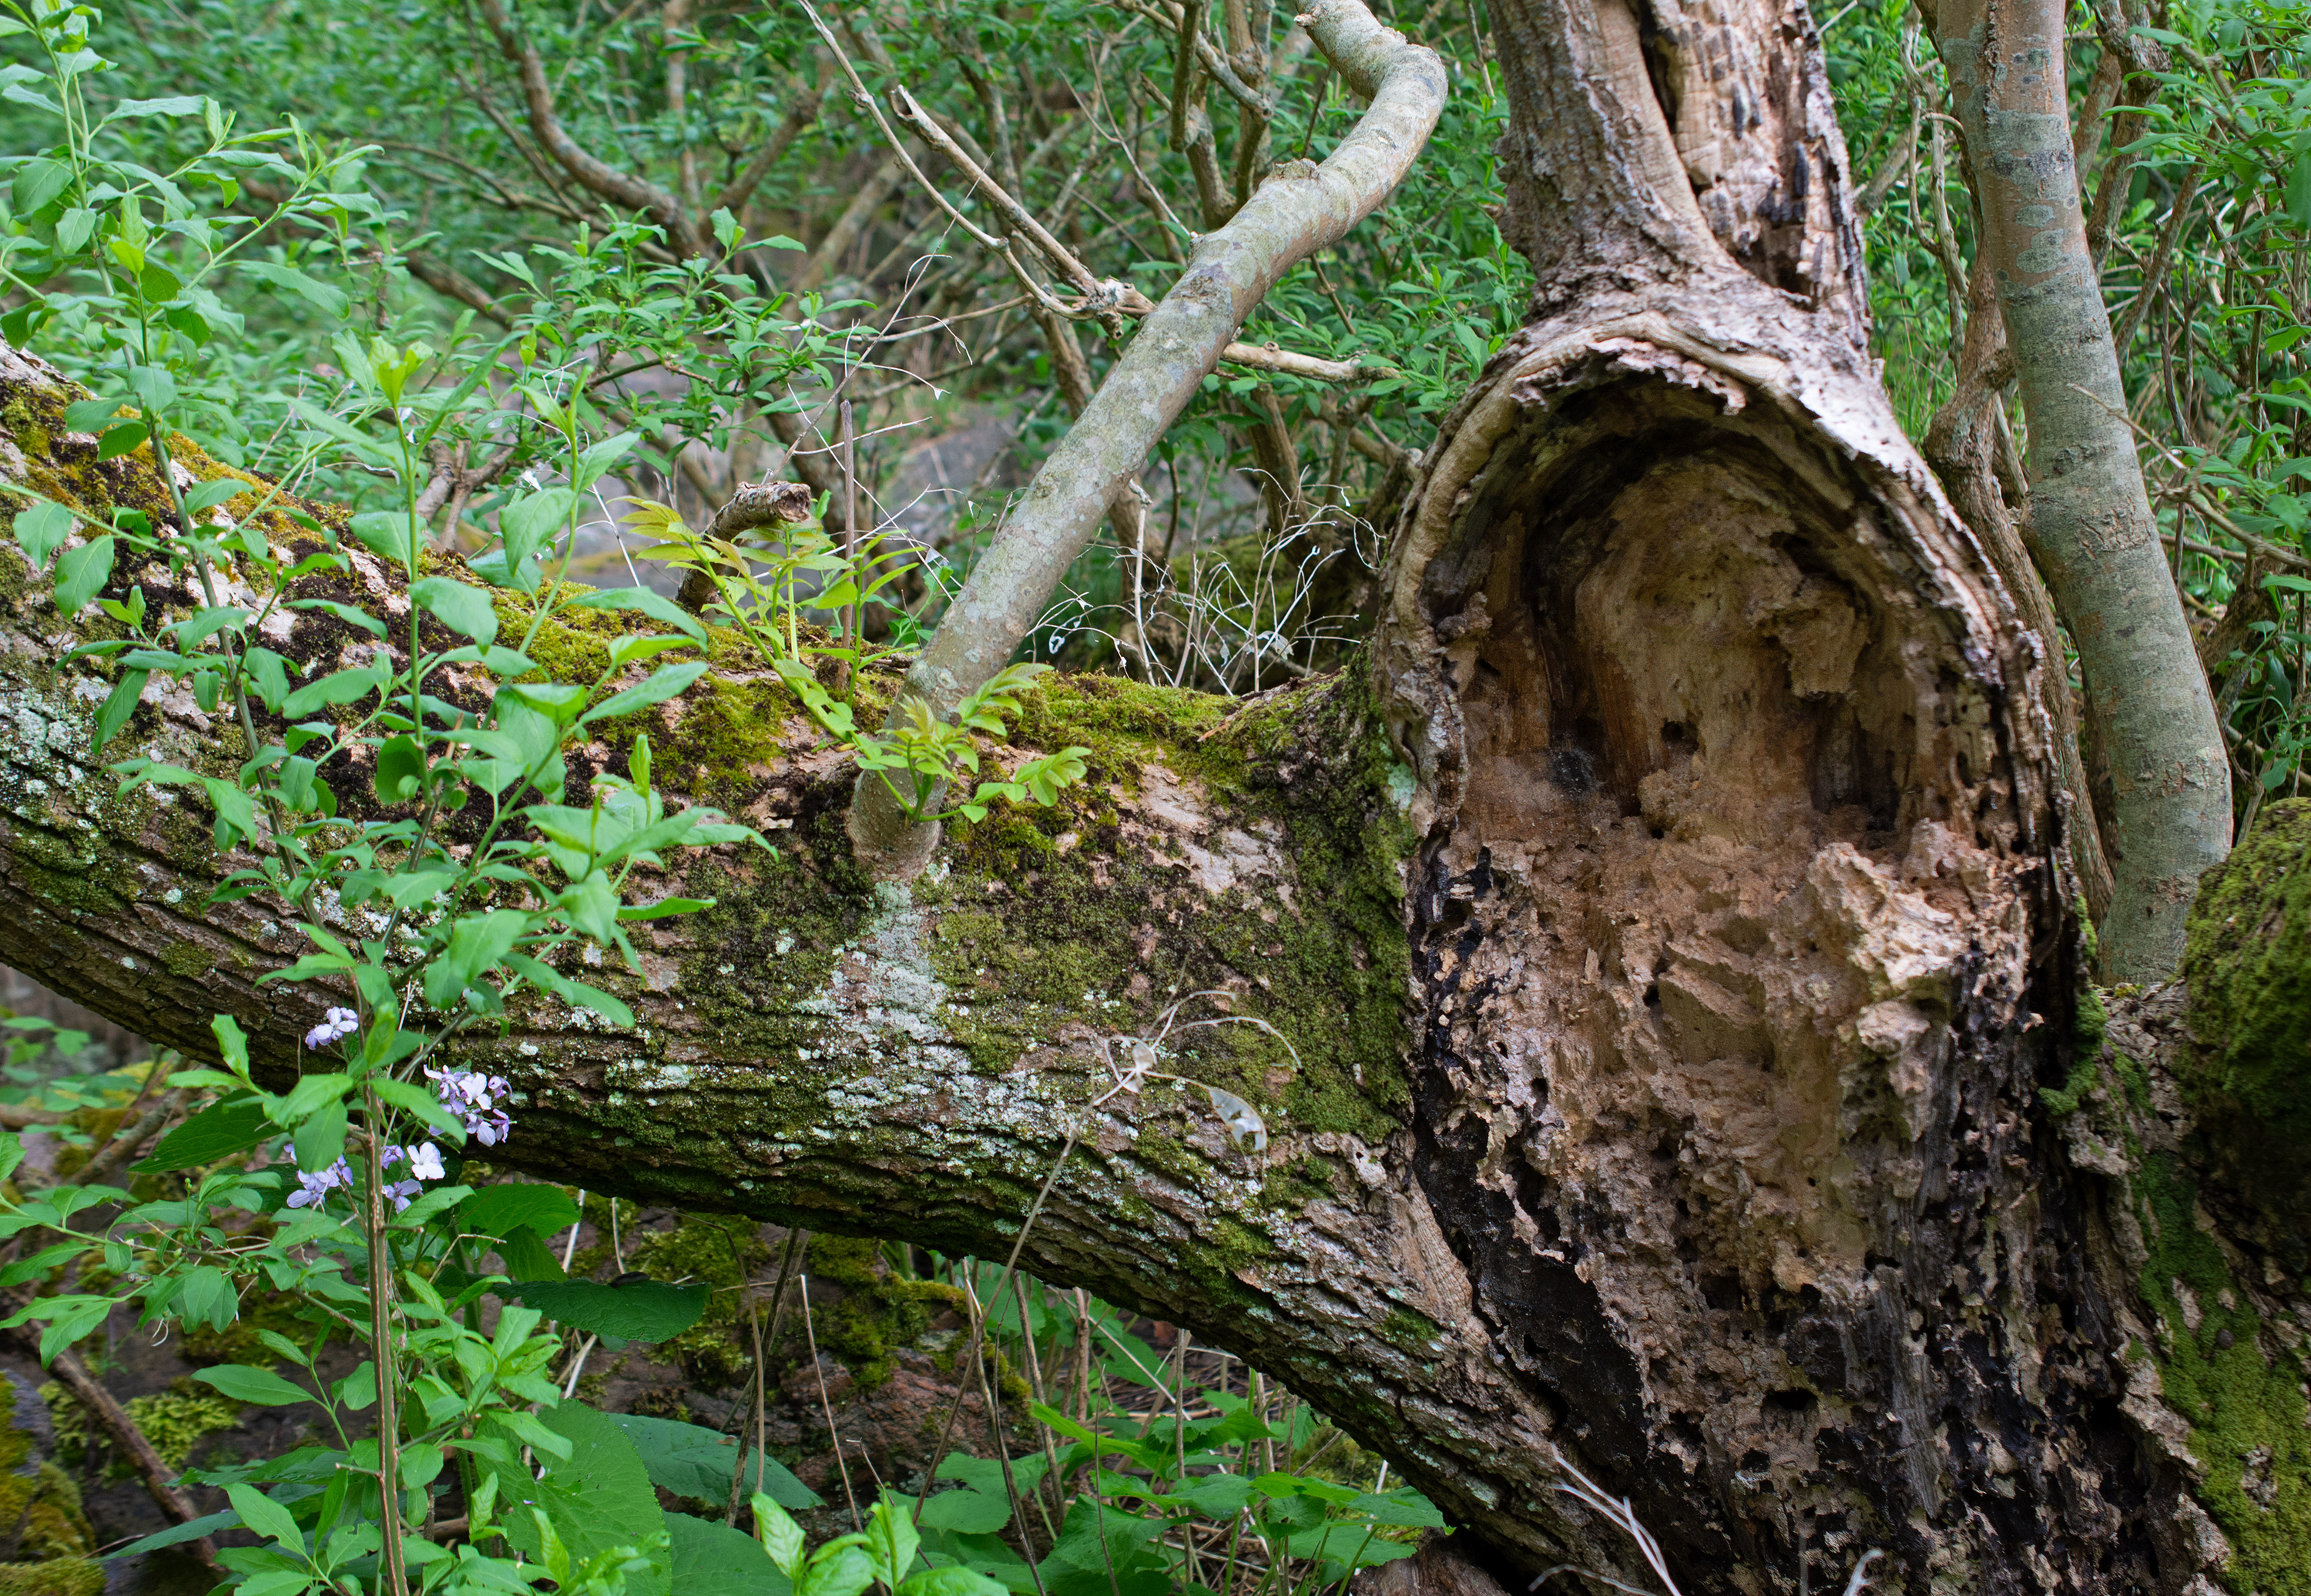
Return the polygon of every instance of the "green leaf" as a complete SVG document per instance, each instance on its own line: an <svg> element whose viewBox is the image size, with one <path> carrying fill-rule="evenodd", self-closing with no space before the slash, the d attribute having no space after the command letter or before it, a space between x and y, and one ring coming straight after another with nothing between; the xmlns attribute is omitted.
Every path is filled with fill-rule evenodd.
<svg viewBox="0 0 2311 1596"><path fill-rule="evenodd" d="M797 1596L859 1596L874 1580L874 1560L858 1545L833 1544L820 1548L811 1559L796 1588Z"/></svg>
<svg viewBox="0 0 2311 1596"><path fill-rule="evenodd" d="M275 1131L262 1103L249 1097L214 1104L198 1113L164 1136L150 1156L132 1167L133 1173L154 1173L203 1167L265 1141Z"/></svg>
<svg viewBox="0 0 2311 1596"><path fill-rule="evenodd" d="M93 597L109 578L114 567L115 538L108 534L65 551L58 558L55 585L55 599L60 615L75 616Z"/></svg>
<svg viewBox="0 0 2311 1596"><path fill-rule="evenodd" d="M67 509L50 501L40 501L16 514L13 520L13 535L36 571L44 571L52 555L68 536L76 519Z"/></svg>
<svg viewBox="0 0 2311 1596"><path fill-rule="evenodd" d="M454 1138L462 1129L462 1122L433 1094L412 1083L380 1075L371 1077L371 1087L383 1102L409 1114L442 1133Z"/></svg>
<svg viewBox="0 0 2311 1596"><path fill-rule="evenodd" d="M640 685L615 693L580 717L580 725L625 715L678 695L697 681L710 668L707 661L689 661L660 668Z"/></svg>
<svg viewBox="0 0 2311 1596"><path fill-rule="evenodd" d="M65 192L72 181L72 169L65 163L42 157L28 161L17 172L12 187L13 207L19 216L28 218L47 207Z"/></svg>
<svg viewBox="0 0 2311 1596"><path fill-rule="evenodd" d="M113 459L128 454L146 442L148 429L143 421L133 421L121 423L106 429L99 438L98 460Z"/></svg>
<svg viewBox="0 0 2311 1596"><path fill-rule="evenodd" d="M105 747L132 717L151 673L144 670L127 670L123 672L99 710L92 740L92 754L100 757Z"/></svg>
<svg viewBox="0 0 2311 1596"><path fill-rule="evenodd" d="M706 631L697 618L664 596L643 587L582 591L571 599L571 607L640 613L664 624L674 626L701 643L706 641Z"/></svg>
<svg viewBox="0 0 2311 1596"><path fill-rule="evenodd" d="M328 1169L344 1155L350 1115L344 1102L330 1102L306 1114L297 1128L293 1138L296 1160L301 1170L316 1173Z"/></svg>
<svg viewBox="0 0 2311 1596"><path fill-rule="evenodd" d="M293 600L290 606L296 609L317 611L329 615L349 625L366 632L373 636L383 637L387 629L383 621L351 606L327 599Z"/></svg>
<svg viewBox="0 0 2311 1596"><path fill-rule="evenodd" d="M245 1526L257 1534L277 1542L296 1554L302 1554L306 1548L305 1541L289 1511L249 1485L236 1482L227 1487L227 1494Z"/></svg>
<svg viewBox="0 0 2311 1596"><path fill-rule="evenodd" d="M325 706L351 704L376 692L387 678L387 667L372 666L339 670L297 688L283 700L280 712L290 720L300 720Z"/></svg>
<svg viewBox="0 0 2311 1596"><path fill-rule="evenodd" d="M232 1400L257 1406L278 1407L315 1400L313 1394L268 1369L236 1364L225 1364L196 1371L192 1378L210 1385Z"/></svg>
<svg viewBox="0 0 2311 1596"><path fill-rule="evenodd" d="M379 803L389 807L414 801L423 790L426 765L423 751L414 737L405 734L386 739L378 748L372 784Z"/></svg>
<svg viewBox="0 0 2311 1596"><path fill-rule="evenodd" d="M874 1565L876 1582L894 1591L913 1566L920 1538L905 1506L895 1501L887 1487L871 1510L866 1531L868 1554Z"/></svg>
<svg viewBox="0 0 2311 1596"><path fill-rule="evenodd" d="M265 260L244 260L240 264L247 274L303 298L332 321L344 319L351 303L344 292L322 283L296 267Z"/></svg>
<svg viewBox="0 0 2311 1596"><path fill-rule="evenodd" d="M567 523L578 496L567 488L554 487L527 494L508 503L499 513L499 529L503 555L510 568L518 566L537 549L551 543L555 534Z"/></svg>
<svg viewBox="0 0 2311 1596"><path fill-rule="evenodd" d="M189 512L199 512L226 502L238 494L252 491L249 484L232 477L222 477L200 484L184 495L184 507Z"/></svg>
<svg viewBox="0 0 2311 1596"><path fill-rule="evenodd" d="M1009 1588L995 1579L960 1566L920 1569L897 1586L895 1596L1010 1596Z"/></svg>
<svg viewBox="0 0 2311 1596"><path fill-rule="evenodd" d="M444 577L427 577L411 586L410 598L452 630L485 646L494 641L499 625L497 614L485 590Z"/></svg>
<svg viewBox="0 0 2311 1596"><path fill-rule="evenodd" d="M164 117L196 116L202 114L206 102L203 96L180 95L153 99L126 100L119 102L100 126L120 120L160 116Z"/></svg>
<svg viewBox="0 0 2311 1596"><path fill-rule="evenodd" d="M529 915L518 910L495 910L483 915L465 917L456 923L449 946L428 967L424 980L425 1000L437 1009L447 1010L457 1007L466 989L510 951L528 926Z"/></svg>
<svg viewBox="0 0 2311 1596"><path fill-rule="evenodd" d="M497 1478L507 1538L529 1557L543 1559L546 1547L530 1511L542 1513L572 1562L578 1565L615 1548L650 1545L666 1528L665 1516L633 1445L609 1417L578 1401L564 1401L537 1416L545 1430L570 1443L567 1459L547 1459L545 1476L535 1480L519 1461L482 1461L482 1467ZM670 1560L661 1552L644 1574L627 1578L627 1596L668 1596Z"/></svg>
<svg viewBox="0 0 2311 1596"><path fill-rule="evenodd" d="M534 1232L528 1229L516 1229L510 1236L498 1239L494 1246L507 1276L519 1280L548 1282L567 1278L564 1271L549 1246Z"/></svg>
<svg viewBox="0 0 2311 1596"><path fill-rule="evenodd" d="M398 567L406 569L411 556L411 519L403 511L366 511L353 516L350 525L353 536L371 553Z"/></svg>
<svg viewBox="0 0 2311 1596"><path fill-rule="evenodd" d="M663 1342L696 1324L705 1310L708 1294L704 1286L679 1287L651 1280L616 1286L587 1281L520 1283L508 1286L501 1295L510 1295L571 1329L629 1341Z"/></svg>
<svg viewBox="0 0 2311 1596"><path fill-rule="evenodd" d="M2311 227L2311 144L2307 144L2298 153L2287 188L2287 207L2289 217L2298 227Z"/></svg>
<svg viewBox="0 0 2311 1596"><path fill-rule="evenodd" d="M580 491L588 488L629 455L641 438L640 432L630 431L598 441L586 449L579 457L573 475L572 486Z"/></svg>
<svg viewBox="0 0 2311 1596"><path fill-rule="evenodd" d="M211 1030L217 1041L222 1060L238 1075L245 1077L248 1073L249 1059L247 1038L237 1020L229 1014L219 1013L212 1016Z"/></svg>
<svg viewBox="0 0 2311 1596"><path fill-rule="evenodd" d="M728 1525L672 1512L665 1516L671 1540L673 1589L682 1596L789 1596L792 1583L754 1539Z"/></svg>
<svg viewBox="0 0 2311 1596"><path fill-rule="evenodd" d="M0 1136L0 1180L4 1180L21 1165L26 1156L21 1136L11 1132Z"/></svg>
<svg viewBox="0 0 2311 1596"><path fill-rule="evenodd" d="M507 1182L482 1188L459 1206L457 1221L466 1232L502 1239L523 1228L543 1234L564 1230L580 1219L577 1205L558 1187L535 1182Z"/></svg>
<svg viewBox="0 0 2311 1596"><path fill-rule="evenodd" d="M750 1497L758 1539L779 1569L793 1579L802 1571L806 1539L799 1526L773 1498L758 1491Z"/></svg>
<svg viewBox="0 0 2311 1596"><path fill-rule="evenodd" d="M217 1513L203 1515L182 1524L174 1525L105 1553L97 1560L100 1563L109 1563L178 1545L206 1536L225 1529L239 1527L241 1521L237 1511L227 1509Z"/></svg>
<svg viewBox="0 0 2311 1596"><path fill-rule="evenodd" d="M634 1443L653 1483L678 1496L716 1503L727 1502L734 1467L741 1463L740 1447L734 1440L702 1426L645 1416L607 1415ZM761 1491L783 1509L805 1510L824 1505L821 1498L775 1460L749 1449L743 1461L745 1487L754 1489L758 1463L762 1473Z"/></svg>

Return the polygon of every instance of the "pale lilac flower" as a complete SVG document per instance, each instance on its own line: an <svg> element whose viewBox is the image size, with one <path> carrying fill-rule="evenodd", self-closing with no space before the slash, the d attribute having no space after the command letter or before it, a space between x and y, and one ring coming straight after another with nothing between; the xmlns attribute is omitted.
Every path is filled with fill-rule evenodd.
<svg viewBox="0 0 2311 1596"><path fill-rule="evenodd" d="M446 1173L440 1151L431 1141L409 1149L409 1173L420 1181L436 1181L445 1178Z"/></svg>
<svg viewBox="0 0 2311 1596"><path fill-rule="evenodd" d="M323 1021L305 1034L305 1046L310 1050L317 1050L334 1043L358 1030L358 1016L354 1010L339 1007L332 1007L327 1010Z"/></svg>
<svg viewBox="0 0 2311 1596"><path fill-rule="evenodd" d="M451 1069L427 1069L427 1077L435 1086L438 1098L461 1119L467 1133L486 1147L500 1145L510 1133L510 1117L499 1104L509 1095L510 1086L502 1077Z"/></svg>
<svg viewBox="0 0 2311 1596"><path fill-rule="evenodd" d="M346 1161L341 1158L329 1167L318 1173L297 1172L301 1190L288 1198L286 1207L296 1208L319 1206L332 1190L351 1186L352 1174Z"/></svg>

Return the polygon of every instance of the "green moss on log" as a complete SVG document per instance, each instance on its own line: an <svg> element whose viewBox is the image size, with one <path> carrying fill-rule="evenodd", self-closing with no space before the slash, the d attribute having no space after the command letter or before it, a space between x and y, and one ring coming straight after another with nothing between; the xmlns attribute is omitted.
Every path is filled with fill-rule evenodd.
<svg viewBox="0 0 2311 1596"><path fill-rule="evenodd" d="M2295 800L2266 807L2261 822L2224 862L2204 876L2192 911L2183 973L2190 992L2189 1026L2196 1046L2177 1065L2178 1086L2194 1116L2204 1164L2229 1211L2293 1273L2311 1272L2311 801Z"/></svg>
<svg viewBox="0 0 2311 1596"><path fill-rule="evenodd" d="M2141 1279L2144 1300L2158 1316L2157 1358L2166 1400L2191 1426L2191 1451L2202 1467L2192 1492L2228 1539L2235 1553L2222 1577L2236 1596L2311 1596L2311 1423L2307 1423L2303 1358L2263 1323L2231 1275L2221 1248L2199 1221L2199 1193L2171 1154L2157 1153L2142 1160L2130 1186L2149 1252Z"/></svg>

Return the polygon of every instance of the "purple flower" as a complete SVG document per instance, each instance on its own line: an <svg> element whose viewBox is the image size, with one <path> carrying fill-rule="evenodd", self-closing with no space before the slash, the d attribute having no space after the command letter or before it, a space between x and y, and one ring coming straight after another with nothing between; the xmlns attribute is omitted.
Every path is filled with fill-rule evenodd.
<svg viewBox="0 0 2311 1596"><path fill-rule="evenodd" d="M308 1050L317 1050L334 1043L353 1033L358 1028L358 1016L354 1010L339 1007L332 1007L327 1010L322 1022L305 1034L304 1042Z"/></svg>
<svg viewBox="0 0 2311 1596"><path fill-rule="evenodd" d="M332 1190L351 1186L351 1170L344 1159L341 1158L329 1167L318 1173L297 1172L301 1190L288 1198L286 1206L293 1208L318 1207Z"/></svg>
<svg viewBox="0 0 2311 1596"><path fill-rule="evenodd" d="M476 1072L445 1069L427 1069L426 1076L435 1086L438 1098L460 1118L467 1132L488 1147L501 1144L510 1135L510 1118L499 1104L509 1095L510 1086L503 1078Z"/></svg>

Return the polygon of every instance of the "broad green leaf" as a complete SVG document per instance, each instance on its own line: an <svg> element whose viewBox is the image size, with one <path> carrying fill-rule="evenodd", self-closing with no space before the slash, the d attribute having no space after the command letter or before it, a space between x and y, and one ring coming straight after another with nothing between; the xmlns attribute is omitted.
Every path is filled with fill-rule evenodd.
<svg viewBox="0 0 2311 1596"><path fill-rule="evenodd" d="M537 1416L545 1432L570 1445L569 1457L547 1460L544 1478L534 1479L521 1464L484 1461L482 1466L499 1480L499 1496L509 1539L529 1557L542 1559L546 1548L530 1511L541 1512L575 1565L615 1548L650 1544L666 1528L664 1513L634 1446L609 1417L578 1401L564 1401ZM654 1559L651 1568L627 1581L627 1596L669 1596L668 1564Z"/></svg>
<svg viewBox="0 0 2311 1596"><path fill-rule="evenodd" d="M174 1525L105 1553L97 1560L100 1563L109 1563L181 1544L231 1528L239 1527L241 1522L238 1511L227 1509L217 1513L203 1515L182 1524Z"/></svg>
<svg viewBox="0 0 2311 1596"><path fill-rule="evenodd" d="M741 1462L741 1450L737 1441L702 1426L645 1416L607 1415L634 1443L654 1484L678 1496L716 1503L727 1502L734 1467ZM744 1460L743 1489L759 1489L781 1507L800 1511L824 1505L820 1497L773 1459L749 1449ZM754 1484L758 1464L762 1477L760 1487Z"/></svg>
<svg viewBox="0 0 2311 1596"><path fill-rule="evenodd" d="M541 1234L562 1231L580 1220L577 1206L559 1187L534 1182L505 1182L482 1188L459 1206L457 1221L464 1231L501 1239L524 1227Z"/></svg>
<svg viewBox="0 0 2311 1596"><path fill-rule="evenodd" d="M378 748L372 781L373 791L380 803L389 807L415 801L423 790L426 764L423 752L414 738L405 734L388 738Z"/></svg>
<svg viewBox="0 0 2311 1596"><path fill-rule="evenodd" d="M280 712L290 720L300 720L325 706L351 704L376 692L387 678L387 668L375 665L336 671L315 681L310 682L292 692L283 702Z"/></svg>
<svg viewBox="0 0 2311 1596"><path fill-rule="evenodd" d="M196 1371L192 1378L212 1386L233 1400L257 1406L277 1407L314 1400L313 1394L268 1369L228 1363Z"/></svg>
<svg viewBox="0 0 2311 1596"><path fill-rule="evenodd" d="M671 1540L673 1589L680 1596L789 1596L791 1583L753 1538L728 1525L677 1513L668 1513L666 1520Z"/></svg>
<svg viewBox="0 0 2311 1596"><path fill-rule="evenodd" d="M886 1487L870 1511L866 1531L866 1548L878 1583L894 1591L913 1566L920 1539L906 1505L895 1501Z"/></svg>
<svg viewBox="0 0 2311 1596"><path fill-rule="evenodd" d="M406 570L411 557L411 521L406 511L367 511L353 516L350 525L354 537L377 556ZM418 533L422 544L423 529Z"/></svg>
<svg viewBox="0 0 2311 1596"><path fill-rule="evenodd" d="M269 261L245 259L240 263L245 273L305 299L331 321L343 320L351 304L344 292L318 280L296 267Z"/></svg>
<svg viewBox="0 0 2311 1596"><path fill-rule="evenodd" d="M580 453L576 467L571 485L581 491L588 488L629 455L641 438L641 432L630 431L594 443Z"/></svg>
<svg viewBox="0 0 2311 1596"><path fill-rule="evenodd" d="M475 982L485 971L510 951L529 923L529 915L517 910L495 910L483 915L464 917L455 926L449 946L428 966L424 980L425 999L434 1008L447 1010L457 1007L466 989Z"/></svg>
<svg viewBox="0 0 2311 1596"><path fill-rule="evenodd" d="M796 1585L796 1596L857 1596L874 1582L874 1562L867 1552L857 1545L836 1545L821 1548L806 1566L802 1576Z"/></svg>
<svg viewBox="0 0 2311 1596"><path fill-rule="evenodd" d="M224 503L240 493L252 492L250 485L233 477L222 477L200 484L184 494L184 506L188 512L199 512Z"/></svg>
<svg viewBox="0 0 2311 1596"><path fill-rule="evenodd" d="M670 599L646 588L631 588L582 591L570 600L573 607L640 613L664 624L674 626L702 643L706 640L705 629L698 620Z"/></svg>
<svg viewBox="0 0 2311 1596"><path fill-rule="evenodd" d="M13 182L11 196L13 209L20 217L27 218L42 210L64 193L72 181L72 169L65 163L42 157L28 161L18 171Z"/></svg>
<svg viewBox="0 0 2311 1596"><path fill-rule="evenodd" d="M530 493L511 501L499 511L499 527L503 555L510 567L518 567L528 555L551 543L555 534L566 525L578 496L566 488L554 487Z"/></svg>
<svg viewBox="0 0 2311 1596"><path fill-rule="evenodd" d="M484 645L493 643L498 632L498 618L486 590L444 577L428 577L414 584L410 589L411 599L442 622L445 626Z"/></svg>
<svg viewBox="0 0 2311 1596"><path fill-rule="evenodd" d="M709 668L708 661L690 661L660 668L640 685L615 693L580 717L580 725L625 715L680 694L699 679Z"/></svg>
<svg viewBox="0 0 2311 1596"><path fill-rule="evenodd" d="M237 1482L227 1487L227 1494L246 1528L301 1555L306 1548L306 1542L289 1511L251 1486Z"/></svg>
<svg viewBox="0 0 2311 1596"><path fill-rule="evenodd" d="M132 1167L134 1173L153 1173L203 1167L258 1144L275 1132L263 1103L249 1097L211 1105L168 1133L147 1157Z"/></svg>
<svg viewBox="0 0 2311 1596"><path fill-rule="evenodd" d="M588 1281L516 1283L501 1294L514 1296L571 1329L629 1341L662 1342L695 1325L704 1312L708 1294L703 1286L677 1287L652 1280L616 1286Z"/></svg>
<svg viewBox="0 0 2311 1596"><path fill-rule="evenodd" d="M988 1576L959 1566L920 1569L898 1585L895 1596L1010 1596L1009 1587Z"/></svg>
<svg viewBox="0 0 2311 1596"><path fill-rule="evenodd" d="M68 617L77 615L93 598L113 572L116 539L108 534L65 551L58 557L55 584L55 598L59 615Z"/></svg>
<svg viewBox="0 0 2311 1596"><path fill-rule="evenodd" d="M758 1539L776 1565L791 1578L800 1574L805 1553L804 1532L781 1505L765 1493L756 1492L750 1497Z"/></svg>
<svg viewBox="0 0 2311 1596"><path fill-rule="evenodd" d="M133 715L149 678L148 670L124 670L99 710L92 740L93 753L100 756L111 740L126 724Z"/></svg>
<svg viewBox="0 0 2311 1596"><path fill-rule="evenodd" d="M69 534L76 518L61 505L44 501L17 513L13 519L13 535L35 570L45 571L52 555Z"/></svg>

